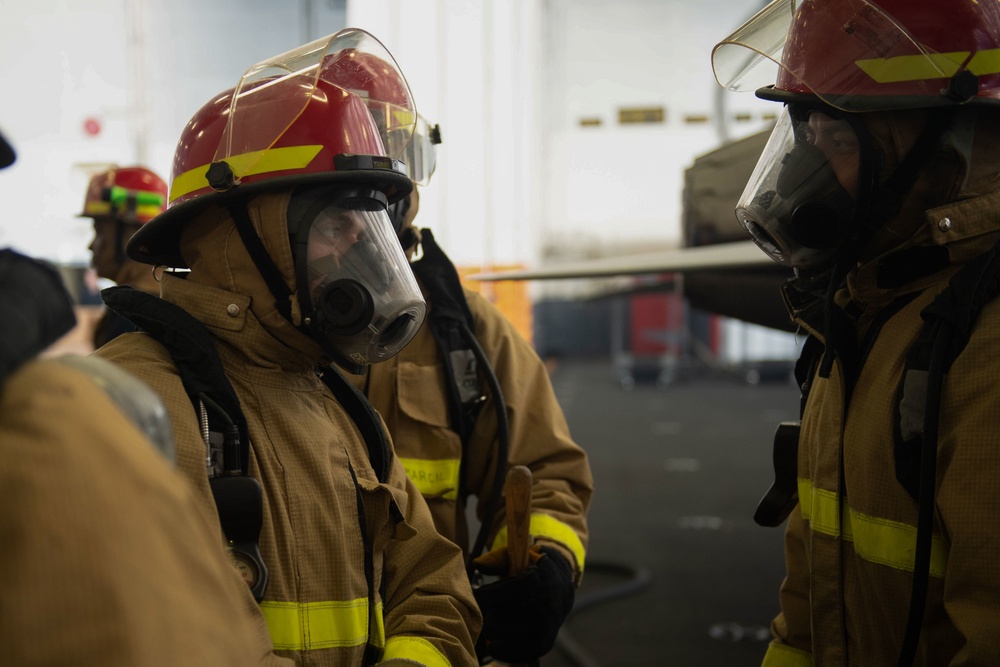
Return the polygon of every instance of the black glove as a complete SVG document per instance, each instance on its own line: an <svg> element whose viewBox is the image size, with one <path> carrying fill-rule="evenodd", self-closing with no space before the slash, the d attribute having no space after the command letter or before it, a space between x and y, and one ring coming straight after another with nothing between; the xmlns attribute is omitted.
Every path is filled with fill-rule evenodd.
<svg viewBox="0 0 1000 667"><path fill-rule="evenodd" d="M551 651L560 627L573 607L575 586L571 566L557 549L543 546L531 548L529 567L523 573L474 589L474 594L483 615L484 622L480 639L489 655L498 660L510 663L526 663L537 659ZM476 569L487 574L501 574L505 572L506 548L487 553L473 561Z"/></svg>

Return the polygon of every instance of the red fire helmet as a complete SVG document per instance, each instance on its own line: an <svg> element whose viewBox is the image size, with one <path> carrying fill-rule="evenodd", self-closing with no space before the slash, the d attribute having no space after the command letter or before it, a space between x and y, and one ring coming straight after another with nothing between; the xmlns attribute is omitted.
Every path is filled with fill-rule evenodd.
<svg viewBox="0 0 1000 667"><path fill-rule="evenodd" d="M718 83L729 90L756 89L761 98L788 101L802 95L817 96L829 105L849 112L928 107L1000 101L1000 3L969 0L774 0L713 49L713 66Z"/></svg>
<svg viewBox="0 0 1000 667"><path fill-rule="evenodd" d="M165 209L167 201L167 185L156 173L144 167L132 166L130 167L114 167L93 176L89 182L82 211L79 217L112 217L123 222L146 223Z"/></svg>
<svg viewBox="0 0 1000 667"><path fill-rule="evenodd" d="M341 181L370 185L382 191L391 203L409 194L412 185L399 162L386 151L385 142L397 135L412 135L417 116L405 79L384 45L365 31L348 29L254 65L244 74L237 86L216 96L197 111L182 132L174 155L168 209L134 235L126 248L130 257L139 261L175 267L187 266L179 250L180 231L190 216L208 205L242 199L258 192L303 184ZM393 95L392 100L376 100L372 91ZM369 87L357 88L359 80ZM373 114L373 109L391 112ZM361 62L363 67L348 65Z"/></svg>

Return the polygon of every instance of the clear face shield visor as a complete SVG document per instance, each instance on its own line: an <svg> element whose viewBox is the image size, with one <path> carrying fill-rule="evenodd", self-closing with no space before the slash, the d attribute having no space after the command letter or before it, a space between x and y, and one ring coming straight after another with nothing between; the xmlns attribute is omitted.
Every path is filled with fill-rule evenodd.
<svg viewBox="0 0 1000 667"><path fill-rule="evenodd" d="M847 121L833 118L818 110L790 113L787 106L783 111L737 205L736 215L758 246L778 263L798 269L820 269L830 264L846 242L855 225L858 178L861 150L857 134Z"/></svg>
<svg viewBox="0 0 1000 667"><path fill-rule="evenodd" d="M423 117L417 115L416 128L411 139L400 157L411 180L420 185L427 185L436 168L437 146L442 142L440 125L430 125Z"/></svg>
<svg viewBox="0 0 1000 667"><path fill-rule="evenodd" d="M380 202L375 192L356 197L343 198L327 204L315 203L300 221L295 248L300 293L306 293L304 324L314 337L330 346L352 364L363 366L386 360L396 354L412 339L424 318L426 306L384 207L384 197Z"/></svg>

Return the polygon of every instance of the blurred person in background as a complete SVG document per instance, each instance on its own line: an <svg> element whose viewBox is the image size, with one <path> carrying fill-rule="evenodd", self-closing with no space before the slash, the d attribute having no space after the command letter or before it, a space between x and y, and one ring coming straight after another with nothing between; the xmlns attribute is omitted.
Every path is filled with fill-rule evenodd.
<svg viewBox="0 0 1000 667"><path fill-rule="evenodd" d="M91 265L98 276L120 285L128 285L154 295L159 295L159 285L150 266L129 259L125 251L126 243L140 227L165 209L167 197L167 185L156 173L142 166L120 167L115 166L93 176L89 181L80 217L93 218L94 238L88 249L91 253ZM95 326L93 338L94 349L98 348L118 335L135 330L133 324L106 308Z"/></svg>

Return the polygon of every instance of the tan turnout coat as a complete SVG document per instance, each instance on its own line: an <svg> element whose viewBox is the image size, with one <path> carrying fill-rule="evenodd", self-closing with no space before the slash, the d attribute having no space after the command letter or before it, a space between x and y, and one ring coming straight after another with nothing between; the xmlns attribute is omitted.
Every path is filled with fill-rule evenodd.
<svg viewBox="0 0 1000 667"><path fill-rule="evenodd" d="M488 396L480 412L463 462L461 438L450 426L442 355L426 320L411 343L396 357L368 368L368 376L353 376L356 385L364 390L383 416L393 436L396 451L430 505L438 531L467 550L470 539L461 489L477 497L479 519L493 483L498 449L497 418L493 396L484 384ZM586 453L573 441L544 365L528 343L494 305L477 293L465 289L465 296L475 321L475 335L495 371L506 401L510 433L510 447L505 465L525 465L533 472L531 533L536 541L560 548L579 577L583 571L588 537L586 517L594 485ZM486 549L506 545L503 502L490 520L492 527Z"/></svg>
<svg viewBox="0 0 1000 667"><path fill-rule="evenodd" d="M89 375L56 359L29 362L5 380L0 397L0 665L88 667L115 665L239 667L258 663L271 646L258 640L264 625L246 610L243 586L218 540L217 527L192 489Z"/></svg>
<svg viewBox="0 0 1000 667"><path fill-rule="evenodd" d="M380 484L369 461L368 450L355 424L312 369L322 355L317 345L283 318L239 239L228 213L212 208L187 225L180 247L193 273L185 280L168 274L163 277L161 297L183 308L209 328L247 419L251 444L250 473L261 481L264 492L264 523L260 543L271 578L261 606L277 653L309 665L360 665L366 639L384 647L384 665L415 663L428 666L475 665L473 643L482 622L464 572L460 550L436 534L426 505L395 458L389 480ZM137 333L120 336L97 353L126 367L161 394L173 420L178 449L178 466L195 486L204 505L214 508L204 465L205 452L195 412L166 350L148 335ZM288 193L271 193L250 201L250 217L289 286L295 284L285 222ZM374 582L366 581L364 552L366 540L374 555ZM368 610L369 586L373 587L377 609ZM364 508L364 526L359 519L358 497Z"/></svg>
<svg viewBox="0 0 1000 667"><path fill-rule="evenodd" d="M846 406L845 367L838 359L828 379L815 377L804 413L798 453L799 504L790 517L785 535L787 572L780 596L782 612L771 625L776 637L763 664L769 667L895 665L902 643L910 601L918 505L895 478L894 430L905 358L923 323L920 314L963 263L986 251L1000 239L1000 191L926 211L921 228L905 243L855 272L837 298L854 316L864 361ZM989 666L1000 662L1000 314L1000 299L995 299L982 310L970 340L945 379L941 400L933 545L927 607L915 664L919 666ZM879 285L879 266L891 263L890 255L916 246L948 246L950 265L900 285L889 287ZM799 320L804 327L819 335L814 322Z"/></svg>

